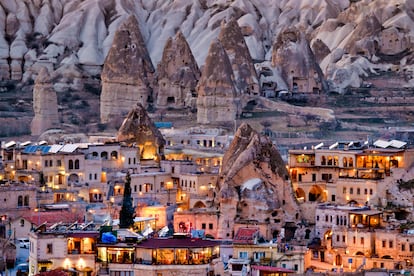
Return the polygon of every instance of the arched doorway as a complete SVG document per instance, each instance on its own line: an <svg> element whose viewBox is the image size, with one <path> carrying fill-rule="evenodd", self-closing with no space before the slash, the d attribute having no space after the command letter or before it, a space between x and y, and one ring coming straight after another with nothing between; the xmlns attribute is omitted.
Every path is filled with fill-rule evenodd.
<svg viewBox="0 0 414 276"><path fill-rule="evenodd" d="M337 266L341 266L342 264L342 259L341 255L337 254L335 258L335 265Z"/></svg>
<svg viewBox="0 0 414 276"><path fill-rule="evenodd" d="M76 174L70 174L68 178L68 183L78 183L79 181L79 176Z"/></svg>
<svg viewBox="0 0 414 276"><path fill-rule="evenodd" d="M309 201L313 201L311 202L318 201L322 201L323 198L322 193L323 195L323 190L320 186L316 185L313 185L310 190L309 193L308 198L309 196Z"/></svg>
<svg viewBox="0 0 414 276"><path fill-rule="evenodd" d="M206 208L206 206L202 201L198 201L194 204L194 208Z"/></svg>

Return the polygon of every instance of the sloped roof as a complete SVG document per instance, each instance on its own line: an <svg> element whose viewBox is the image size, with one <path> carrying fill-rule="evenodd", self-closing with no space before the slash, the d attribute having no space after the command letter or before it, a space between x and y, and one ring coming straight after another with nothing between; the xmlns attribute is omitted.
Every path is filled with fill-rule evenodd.
<svg viewBox="0 0 414 276"><path fill-rule="evenodd" d="M242 227L240 228L239 228L233 240L234 243L245 244L254 244L255 238L258 236L259 232L259 228L254 227L252 228L246 228Z"/></svg>
<svg viewBox="0 0 414 276"><path fill-rule="evenodd" d="M83 214L71 212L72 211L49 211L45 212L31 212L24 215L21 217L32 223L35 225L40 225L44 223L45 223L49 226L59 222L66 223L72 223L76 221L80 223L82 223L84 219Z"/></svg>

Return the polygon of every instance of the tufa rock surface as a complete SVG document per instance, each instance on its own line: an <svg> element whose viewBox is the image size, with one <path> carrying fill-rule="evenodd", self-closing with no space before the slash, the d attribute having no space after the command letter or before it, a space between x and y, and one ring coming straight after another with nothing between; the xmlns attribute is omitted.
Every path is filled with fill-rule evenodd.
<svg viewBox="0 0 414 276"><path fill-rule="evenodd" d="M260 94L260 89L257 74L247 46L240 28L236 20L233 18L227 23L222 22L221 31L219 35L219 39L225 50L230 60L235 78L235 84L238 91L243 94L253 94L257 95Z"/></svg>
<svg viewBox="0 0 414 276"><path fill-rule="evenodd" d="M128 114L118 131L117 140L129 144L136 144L140 150L140 158L142 159L159 161L163 158L165 141L160 131L155 126L145 109L140 103L137 103Z"/></svg>
<svg viewBox="0 0 414 276"><path fill-rule="evenodd" d="M101 76L102 80L101 104L100 110L101 122L105 123L119 116L125 116L130 109L138 102L147 108L148 100L152 95L150 84L153 78L154 69L143 39L135 16L131 15L118 29L114 36L113 44L106 58Z"/></svg>
<svg viewBox="0 0 414 276"><path fill-rule="evenodd" d="M277 67L280 71L282 76L290 91L305 93L318 93L327 89L323 79L323 75L321 70L310 47L308 42L299 29L292 27L286 29L279 34L273 46L272 59L272 66Z"/></svg>
<svg viewBox="0 0 414 276"><path fill-rule="evenodd" d="M35 81L33 92L33 101L34 117L31 123L31 133L36 136L41 134L45 131L49 129L59 127L60 123L58 113L57 96L55 91L54 91L52 82L49 73L46 68L42 68L39 73Z"/></svg>
<svg viewBox="0 0 414 276"><path fill-rule="evenodd" d="M230 146L223 158L222 168L216 188L217 197L215 201L219 206L220 212L227 215L220 216L218 238L232 238L230 233L236 232L235 225L248 224L253 223L265 227L269 238L276 236L288 224L296 225L296 222L300 220L300 210L295 199L292 188L288 179L288 173L279 152L268 137L260 135L247 124L243 123L238 129Z"/></svg>
<svg viewBox="0 0 414 276"><path fill-rule="evenodd" d="M224 122L232 122L240 115L240 100L237 92L235 88L234 77L232 70L230 61L222 45L219 40L215 40L210 46L209 52L202 73L201 78L198 84L197 89L198 94L197 101L197 122L203 124L208 124Z"/></svg>
<svg viewBox="0 0 414 276"><path fill-rule="evenodd" d="M161 60L157 67L157 75L158 83L156 91L156 103L157 107L170 107L177 108L190 107L195 108L196 90L196 86L201 74L197 64L189 46L184 36L181 31L178 31L174 38L169 38L166 42Z"/></svg>

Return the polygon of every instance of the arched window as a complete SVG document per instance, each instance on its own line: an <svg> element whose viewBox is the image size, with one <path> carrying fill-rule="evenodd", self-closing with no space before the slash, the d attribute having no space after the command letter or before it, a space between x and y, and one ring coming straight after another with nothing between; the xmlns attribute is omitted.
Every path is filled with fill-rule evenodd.
<svg viewBox="0 0 414 276"><path fill-rule="evenodd" d="M75 162L75 169L79 169L79 159L76 159Z"/></svg>
<svg viewBox="0 0 414 276"><path fill-rule="evenodd" d="M23 196L19 195L18 198L18 207L24 206L23 205Z"/></svg>
<svg viewBox="0 0 414 276"><path fill-rule="evenodd" d="M353 159L351 156L349 159L348 165L349 167L353 167Z"/></svg>
<svg viewBox="0 0 414 276"><path fill-rule="evenodd" d="M27 194L24 198L24 206L29 206L29 197Z"/></svg>
<svg viewBox="0 0 414 276"><path fill-rule="evenodd" d="M73 164L73 160L69 160L69 168L70 170L74 168Z"/></svg>
<svg viewBox="0 0 414 276"><path fill-rule="evenodd" d="M321 156L321 165L326 165L326 157L325 156Z"/></svg>
<svg viewBox="0 0 414 276"><path fill-rule="evenodd" d="M348 161L346 157L343 157L343 167L347 167L348 165Z"/></svg>
<svg viewBox="0 0 414 276"><path fill-rule="evenodd" d="M113 160L117 160L118 159L118 155L117 151L112 151L111 154L111 159Z"/></svg>
<svg viewBox="0 0 414 276"><path fill-rule="evenodd" d="M101 159L106 160L108 159L108 153L105 151L101 153Z"/></svg>
<svg viewBox="0 0 414 276"><path fill-rule="evenodd" d="M334 165L333 164L333 160L332 156L328 156L328 161L327 165L330 166Z"/></svg>

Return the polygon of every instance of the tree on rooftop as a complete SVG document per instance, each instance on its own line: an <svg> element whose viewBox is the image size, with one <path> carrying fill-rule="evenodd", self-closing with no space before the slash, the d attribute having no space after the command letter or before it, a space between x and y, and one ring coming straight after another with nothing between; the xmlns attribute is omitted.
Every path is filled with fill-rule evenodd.
<svg viewBox="0 0 414 276"><path fill-rule="evenodd" d="M128 228L132 226L134 222L135 214L135 209L132 204L131 189L131 178L129 172L127 172L125 180L123 199L122 207L120 213L120 220L119 227L122 228Z"/></svg>

